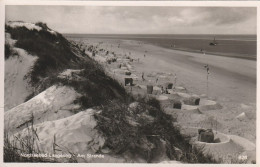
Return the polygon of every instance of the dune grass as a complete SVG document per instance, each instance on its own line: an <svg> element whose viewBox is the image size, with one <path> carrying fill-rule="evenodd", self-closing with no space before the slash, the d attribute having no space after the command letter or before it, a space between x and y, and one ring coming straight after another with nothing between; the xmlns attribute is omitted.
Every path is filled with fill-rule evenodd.
<svg viewBox="0 0 260 167"><path fill-rule="evenodd" d="M70 44L61 34L57 33L56 35L51 33L47 31L47 26L42 23L36 23L37 25L42 27L42 31L33 30L29 30L24 27L19 27L13 28L7 25L5 28L7 33L10 33L12 38L16 40L15 47L22 48L28 52L32 55L37 55L38 59L32 69L31 76L31 84L37 84L40 80L40 78L46 77L49 73L54 71L63 69L74 61L75 62L78 60L74 53L71 51ZM11 55L7 53L9 52L7 48L7 52L6 56Z"/></svg>
<svg viewBox="0 0 260 167"><path fill-rule="evenodd" d="M120 155L125 154L134 154L145 159L148 163L153 162L154 159L162 149L162 141L165 141L166 153L170 160L174 160L181 161L185 163L218 163L209 155L204 155L201 149L195 148L189 143L190 137L181 134L179 128L174 126L173 124L176 120L163 112L158 101L152 97L147 100L141 98L138 102L138 106L133 110L129 109L129 103L121 101L113 101L108 105L103 107L101 113L94 116L98 122L97 128L106 138L105 146L113 150L113 154Z"/></svg>
<svg viewBox="0 0 260 167"><path fill-rule="evenodd" d="M189 142L190 138L181 134L179 129L173 125L174 119L170 116L164 113L158 101L152 98L144 99L137 99L138 106L130 111L129 104L136 101L117 81L107 75L102 66L85 55L85 59L79 61L77 56L72 51L72 45L60 34L55 35L48 32L46 24L37 24L44 29L39 32L35 30L31 31L23 27L13 28L6 26L6 30L11 34L12 38L17 40L16 46L24 49L29 52L38 56L39 58L33 68L31 75L31 80L32 84L37 84L41 86L40 90L44 90L49 86L56 84L71 86L83 96L74 102L79 103L83 108L98 107L103 111L99 114L94 115L98 123L96 127L99 131L106 139L105 146L111 149L113 154L121 155L126 153L131 154L135 154L143 158L148 162L152 162L162 147L162 141L165 141L165 145L167 156L172 160L176 160L188 163L217 163L209 156L205 156L200 149L193 148ZM24 159L19 156L19 151L24 151L30 153L36 151L34 141L35 140L33 130L32 131L30 141L24 141L29 144L22 150L18 150L15 144L10 142L8 135L6 135L4 149L4 154L5 162L41 162L41 159ZM70 67L75 67L82 70L79 75L82 80L70 80L57 77L59 72ZM32 97L37 94L32 94L28 99ZM73 50L78 50L74 46ZM78 52L83 54L81 50ZM46 78L44 81L42 78Z"/></svg>
<svg viewBox="0 0 260 167"><path fill-rule="evenodd" d="M27 126L26 137L22 137L18 134L9 136L8 132L5 132L4 139L4 162L54 162L53 160L40 157L28 156L24 156L27 155L40 154L41 152L39 148L40 147L37 147L36 141L39 140L37 133L37 131L34 127L34 117L32 113L31 116L30 122L27 122Z"/></svg>
<svg viewBox="0 0 260 167"><path fill-rule="evenodd" d="M5 49L4 47L5 51L5 60L9 58L12 53L12 51L9 44L5 43Z"/></svg>

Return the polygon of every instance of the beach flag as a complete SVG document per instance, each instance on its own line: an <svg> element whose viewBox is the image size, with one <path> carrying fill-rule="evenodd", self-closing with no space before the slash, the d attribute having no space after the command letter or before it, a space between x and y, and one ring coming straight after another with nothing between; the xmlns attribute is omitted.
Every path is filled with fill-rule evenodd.
<svg viewBox="0 0 260 167"><path fill-rule="evenodd" d="M204 64L204 68L206 68L207 72L207 97L208 95L208 81L210 72L209 74L209 67L207 63L205 66Z"/></svg>

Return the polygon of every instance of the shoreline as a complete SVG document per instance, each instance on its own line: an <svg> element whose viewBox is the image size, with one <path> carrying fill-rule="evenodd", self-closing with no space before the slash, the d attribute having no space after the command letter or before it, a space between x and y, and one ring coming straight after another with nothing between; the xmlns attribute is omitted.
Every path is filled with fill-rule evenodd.
<svg viewBox="0 0 260 167"><path fill-rule="evenodd" d="M206 49L205 53L209 55L219 56L235 58L250 60L255 61L257 60L257 55L255 54L242 53L238 53L227 51L228 52L223 51L219 52L213 51L209 51L212 49L214 50L214 47L222 47L225 45L232 45L228 43L215 46L207 46L210 41L210 39L205 38L190 38L192 39L186 38L179 38L181 39L175 38L174 39L168 38L164 39L160 38L157 39L160 40L172 40L174 44L174 40L180 40L182 44L177 44L177 46L176 47L170 46L170 45L169 41L164 41L159 42L159 43L154 40L157 38L149 37L133 37L126 35L126 37L118 37L115 35L109 36L103 35L95 36L91 34L91 36L87 35L83 37L76 36L79 34L64 34L69 38L93 39L98 39L103 40L101 39L108 40L126 40L137 41L135 42L146 44L153 45L167 49L182 51L193 53L199 53L203 54L204 50ZM200 40L201 44L200 48L197 47L196 49L194 48L189 47L190 43L184 44L189 40L193 41L194 40ZM218 41L227 41L240 42L244 42L244 44L238 44L241 45L248 45L247 42L257 42L253 40L248 40L228 39L221 39ZM203 51L199 50L203 48ZM221 51L224 48L220 48ZM158 44L161 43L162 42L162 44ZM207 45L204 44L206 43ZM207 47L209 48L204 48Z"/></svg>
<svg viewBox="0 0 260 167"><path fill-rule="evenodd" d="M210 52L206 52L207 55L212 56L218 56L227 57L241 59L256 61L257 61L257 58L253 56L248 56L250 55L246 56L242 55L241 56L237 56L230 53L231 54L227 53L222 53ZM202 52L200 51L193 50L186 48L177 48L173 49L165 47L163 48L179 51L181 51L193 53L198 53L202 54Z"/></svg>

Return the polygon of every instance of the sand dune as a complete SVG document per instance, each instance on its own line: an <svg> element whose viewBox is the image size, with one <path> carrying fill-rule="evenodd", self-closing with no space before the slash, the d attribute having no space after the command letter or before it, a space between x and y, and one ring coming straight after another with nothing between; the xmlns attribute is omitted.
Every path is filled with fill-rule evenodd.
<svg viewBox="0 0 260 167"><path fill-rule="evenodd" d="M47 121L60 119L66 117L73 115L75 113L69 112L80 107L72 103L77 97L81 96L72 88L64 86L58 86L54 85L25 103L19 105L15 107L10 110L5 112L5 118L4 120L5 124L5 128L8 129L8 133L13 133L23 129L26 127L26 122L30 126L30 121L33 113L34 119L34 124L36 124ZM18 118L20 119L13 119Z"/></svg>
<svg viewBox="0 0 260 167"><path fill-rule="evenodd" d="M39 140L35 139L35 148L39 148L42 154L47 153L49 158L55 157L52 155L54 154L59 158L55 159L59 162L68 162L70 158L71 154L75 154L78 162L123 162L123 159L118 158L114 158L108 155L104 155L100 158L90 157L87 155L98 155L96 151L101 150L102 153L102 148L104 144L105 140L98 132L95 128L97 124L93 115L96 111L92 109L87 109L71 116L62 119L50 121L46 121L40 124L34 125L34 129L37 129L37 135ZM28 134L28 130L25 129L13 135L19 135L21 139L25 139ZM56 149L55 153L53 147L54 142L54 137L55 139ZM61 157L60 159L58 156L60 155L66 156L65 158ZM103 150L106 154L110 150ZM77 155L85 155L82 157Z"/></svg>
<svg viewBox="0 0 260 167"><path fill-rule="evenodd" d="M6 60L5 61L5 94L4 98L5 104L4 103L5 111L6 111L24 102L27 96L33 91L31 87L28 82L30 81L25 76L29 74L29 73L37 58L29 54L24 50L22 49L13 47L15 40L10 39L10 34L6 34L6 43L8 43L11 47L12 45L13 48L14 56L10 57Z"/></svg>

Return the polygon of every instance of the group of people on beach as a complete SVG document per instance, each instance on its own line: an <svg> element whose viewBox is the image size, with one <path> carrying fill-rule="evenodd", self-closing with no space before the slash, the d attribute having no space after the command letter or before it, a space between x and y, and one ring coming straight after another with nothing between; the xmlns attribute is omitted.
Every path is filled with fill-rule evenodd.
<svg viewBox="0 0 260 167"><path fill-rule="evenodd" d="M166 86L165 90L162 85L161 90L161 94L171 94L168 92L168 88Z"/></svg>
<svg viewBox="0 0 260 167"><path fill-rule="evenodd" d="M163 86L161 86L161 94L170 94L167 87L166 86L165 90ZM174 85L178 84L177 83L177 76L175 73L174 78ZM142 72L142 76L140 77L142 77L142 81L145 81L144 74L144 72ZM160 78L156 78L156 81L155 82L157 83L159 79ZM174 87L175 89L175 86Z"/></svg>

